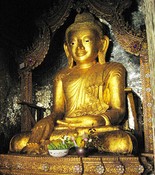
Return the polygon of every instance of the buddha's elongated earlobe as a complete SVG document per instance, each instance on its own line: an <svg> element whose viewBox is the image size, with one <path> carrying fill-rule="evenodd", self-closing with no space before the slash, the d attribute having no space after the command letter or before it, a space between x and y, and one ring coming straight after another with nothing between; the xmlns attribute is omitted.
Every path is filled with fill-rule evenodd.
<svg viewBox="0 0 155 175"><path fill-rule="evenodd" d="M105 58L106 54L109 44L109 38L107 36L104 36L103 40L102 38L102 45L100 50L98 54L98 59L100 64L104 64L105 62Z"/></svg>
<svg viewBox="0 0 155 175"><path fill-rule="evenodd" d="M73 59L70 53L69 52L68 47L66 43L64 43L64 48L66 55L68 59L68 67L71 68L73 67L73 63L74 63Z"/></svg>

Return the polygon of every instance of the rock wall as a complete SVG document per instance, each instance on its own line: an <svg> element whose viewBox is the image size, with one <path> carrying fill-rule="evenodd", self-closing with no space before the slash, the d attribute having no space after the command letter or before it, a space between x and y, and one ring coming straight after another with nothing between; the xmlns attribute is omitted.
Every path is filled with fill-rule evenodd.
<svg viewBox="0 0 155 175"><path fill-rule="evenodd" d="M7 151L8 147L8 143L10 139L20 128L19 122L20 118L20 107L17 103L18 99L20 95L19 81L17 71L17 66L14 59L9 53L9 51L5 48L0 48L0 153L3 152Z"/></svg>

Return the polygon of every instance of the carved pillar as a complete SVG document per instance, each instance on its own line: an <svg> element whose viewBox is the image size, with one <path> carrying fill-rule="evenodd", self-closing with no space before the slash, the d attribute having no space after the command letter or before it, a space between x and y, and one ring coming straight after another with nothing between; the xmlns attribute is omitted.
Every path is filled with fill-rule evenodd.
<svg viewBox="0 0 155 175"><path fill-rule="evenodd" d="M32 103L32 74L31 70L25 70L21 72L20 71L21 81L21 90L22 94L21 99L22 101ZM29 110L27 106L28 105L23 105L22 108L21 125L21 131L30 131L31 129L31 117L30 117L31 115Z"/></svg>
<svg viewBox="0 0 155 175"><path fill-rule="evenodd" d="M153 139L155 143L155 18L154 19L155 13L155 1L153 0L144 0L144 6L143 4L144 10L145 20L147 36L148 46L149 63L150 71L151 87L153 99L152 100L152 111L149 111L152 113L153 131ZM154 145L154 154L155 152L155 144Z"/></svg>
<svg viewBox="0 0 155 175"><path fill-rule="evenodd" d="M24 50L20 56L20 57L23 61L20 65L21 86L21 91L22 95L21 100L22 107L21 126L21 131L30 131L32 126L35 124L35 121L32 115L32 107L34 110L34 108L38 110L44 110L42 107L42 109L35 106L35 104L32 104L32 70L34 69L41 64L45 57L49 49L50 43L50 32L49 28L44 21L39 21L38 19L38 28L40 33L39 34L38 38L36 38L33 44L31 49L27 49L25 52Z"/></svg>
<svg viewBox="0 0 155 175"><path fill-rule="evenodd" d="M149 153L153 152L153 138L152 121L152 96L151 92L150 75L150 70L148 60L148 56L147 54L141 54L140 59L140 67L141 73L142 85L143 103L143 111L144 129L144 136L145 148L145 152ZM141 52L143 53L143 51Z"/></svg>

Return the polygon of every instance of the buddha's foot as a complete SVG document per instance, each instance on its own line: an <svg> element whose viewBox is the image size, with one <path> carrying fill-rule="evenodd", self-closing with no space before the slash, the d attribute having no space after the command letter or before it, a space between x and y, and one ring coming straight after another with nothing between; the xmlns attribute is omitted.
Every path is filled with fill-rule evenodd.
<svg viewBox="0 0 155 175"><path fill-rule="evenodd" d="M39 143L41 144L35 143L27 143L27 144L20 152L21 154L25 154L38 155L36 154L43 155L47 155L48 153L47 145L51 142L48 140L44 140Z"/></svg>
<svg viewBox="0 0 155 175"><path fill-rule="evenodd" d="M40 154L40 148L39 144L35 143L29 143L19 152L22 154L32 154L33 155Z"/></svg>

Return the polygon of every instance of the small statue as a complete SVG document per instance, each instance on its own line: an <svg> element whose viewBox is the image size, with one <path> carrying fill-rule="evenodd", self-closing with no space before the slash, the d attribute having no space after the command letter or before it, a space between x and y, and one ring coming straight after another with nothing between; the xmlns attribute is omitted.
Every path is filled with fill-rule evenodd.
<svg viewBox="0 0 155 175"><path fill-rule="evenodd" d="M26 134L27 135L22 134L13 138L10 144L10 151L22 151L30 154L34 153L41 154L41 149L51 140L59 138L65 135L74 135L81 134L88 131L92 127L95 129L103 144L102 150L106 152L119 153L125 154L128 153L132 153L134 145L136 141L132 135L119 128L125 117L126 113L126 95L124 90L125 88L126 71L122 64L114 62L109 63L105 62L105 57L109 44L109 38L103 34L102 28L100 23L96 21L92 15L85 12L81 14L77 14L75 21L66 31L66 41L64 44L64 48L68 61L68 66L57 73L54 79L54 90L53 94L54 98L53 111L50 116L48 116L39 121L34 127L30 135ZM24 149L22 145L26 145Z"/></svg>

